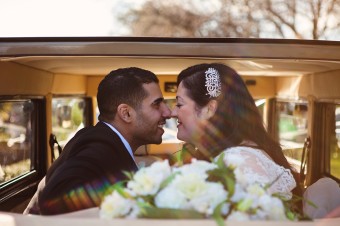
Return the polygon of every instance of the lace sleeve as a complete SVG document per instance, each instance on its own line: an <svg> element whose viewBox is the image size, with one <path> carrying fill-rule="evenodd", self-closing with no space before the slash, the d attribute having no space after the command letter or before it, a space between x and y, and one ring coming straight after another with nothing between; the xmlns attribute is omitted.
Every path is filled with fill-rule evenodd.
<svg viewBox="0 0 340 226"><path fill-rule="evenodd" d="M291 191L296 185L294 178L289 170L283 167L278 165L260 150L252 148L246 147L233 147L235 148L230 148L224 151L224 162L228 165L234 165L236 168L235 172L237 179L242 183L258 183L264 186L270 184L272 185L268 189L270 193L280 193L291 197L292 194Z"/></svg>

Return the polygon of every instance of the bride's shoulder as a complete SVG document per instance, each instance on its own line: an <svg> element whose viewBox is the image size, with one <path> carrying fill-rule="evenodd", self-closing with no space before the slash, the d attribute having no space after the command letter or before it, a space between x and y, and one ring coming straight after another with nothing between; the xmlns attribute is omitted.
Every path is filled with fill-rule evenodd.
<svg viewBox="0 0 340 226"><path fill-rule="evenodd" d="M224 159L226 159L238 157L247 158L247 156L252 157L256 157L257 153L256 149L242 146L236 146L234 147L230 147L223 150L218 156L222 156L223 154Z"/></svg>
<svg viewBox="0 0 340 226"><path fill-rule="evenodd" d="M252 147L242 146L234 146L236 147L231 147L226 149L222 151L220 155L222 155L222 154L227 158L229 158L231 156L241 156L247 159L257 160L266 162L268 161L272 161L272 160L268 154L263 151L263 150Z"/></svg>
<svg viewBox="0 0 340 226"><path fill-rule="evenodd" d="M227 148L221 153L229 154L233 154L240 153L247 154L245 153L257 155L263 153L263 151L252 147L242 146L237 146L233 147Z"/></svg>

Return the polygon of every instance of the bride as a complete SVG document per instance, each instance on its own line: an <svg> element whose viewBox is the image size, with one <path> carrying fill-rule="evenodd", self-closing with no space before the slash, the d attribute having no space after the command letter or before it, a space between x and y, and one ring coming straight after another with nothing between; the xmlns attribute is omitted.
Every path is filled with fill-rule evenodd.
<svg viewBox="0 0 340 226"><path fill-rule="evenodd" d="M266 185L270 184L269 192L274 193L279 193L291 199L293 194L301 196L301 190L298 184L297 175L290 165L285 157L279 144L267 133L263 123L262 118L255 104L253 99L240 76L231 68L223 64L217 63L211 64L201 64L190 67L184 70L178 75L177 82L178 89L176 96L177 104L172 113L172 117L178 118L178 139L182 140L194 146L196 151L189 151L196 157L208 159L218 156L224 152L224 160L227 165L235 165L245 176L249 183L256 182Z"/></svg>

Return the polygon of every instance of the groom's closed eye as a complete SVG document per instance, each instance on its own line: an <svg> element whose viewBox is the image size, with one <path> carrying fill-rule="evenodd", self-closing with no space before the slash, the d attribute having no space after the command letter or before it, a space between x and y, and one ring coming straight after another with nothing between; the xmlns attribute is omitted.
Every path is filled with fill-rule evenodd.
<svg viewBox="0 0 340 226"><path fill-rule="evenodd" d="M153 106L158 107L159 107L162 102L164 102L164 98L159 98L155 100L152 104Z"/></svg>

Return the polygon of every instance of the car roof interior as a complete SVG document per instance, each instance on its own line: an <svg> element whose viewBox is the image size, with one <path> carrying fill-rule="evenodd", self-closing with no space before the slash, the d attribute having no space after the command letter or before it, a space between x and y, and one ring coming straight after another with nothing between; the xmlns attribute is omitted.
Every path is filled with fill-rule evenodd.
<svg viewBox="0 0 340 226"><path fill-rule="evenodd" d="M7 63L41 71L45 74L97 77L102 77L117 68L135 66L150 70L160 76L175 76L183 69L194 64L212 62L222 62L234 68L242 76L248 78L275 79L275 90L272 95L285 95L296 93L300 96L306 96L312 92L317 96L323 97L322 92L323 87L316 88L309 85L309 83L318 84L323 75L332 76L333 81L328 85L334 85L334 79L340 82L340 52L339 42L331 41L299 40L251 39L235 39L213 38L206 39L188 38L113 38L98 38L11 38L0 39L0 63ZM292 92L292 86L298 87Z"/></svg>

